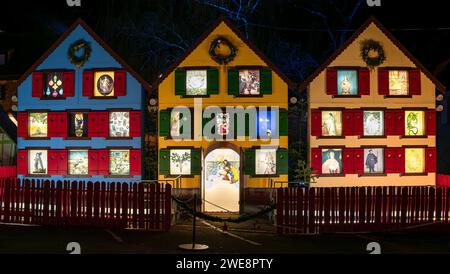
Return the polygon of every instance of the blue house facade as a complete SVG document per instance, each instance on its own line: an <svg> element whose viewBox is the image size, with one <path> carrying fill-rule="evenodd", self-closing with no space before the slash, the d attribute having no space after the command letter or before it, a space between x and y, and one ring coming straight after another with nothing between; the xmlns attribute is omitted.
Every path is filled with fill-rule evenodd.
<svg viewBox="0 0 450 274"><path fill-rule="evenodd" d="M128 182L137 181L142 178L142 164L141 155L145 96L150 87L144 80L102 41L84 21L78 20L69 29L19 80L18 93L18 178L47 178L53 180L83 180L107 182Z"/></svg>

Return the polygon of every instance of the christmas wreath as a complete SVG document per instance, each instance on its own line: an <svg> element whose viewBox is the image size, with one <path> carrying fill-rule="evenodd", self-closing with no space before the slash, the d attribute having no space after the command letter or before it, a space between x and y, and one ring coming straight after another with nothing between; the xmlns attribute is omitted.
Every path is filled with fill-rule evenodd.
<svg viewBox="0 0 450 274"><path fill-rule="evenodd" d="M70 62L79 68L83 66L89 59L91 54L92 49L88 41L81 39L77 41L70 45L68 52L68 58Z"/></svg>
<svg viewBox="0 0 450 274"><path fill-rule="evenodd" d="M216 62L219 64L227 64L233 60L236 56L237 52L237 48L229 41L226 38L222 37L218 37L212 41L209 52L210 57ZM222 55L218 53L217 54L217 50L222 46L224 46L229 48L230 53L226 55Z"/></svg>
<svg viewBox="0 0 450 274"><path fill-rule="evenodd" d="M386 59L385 53L383 47L380 42L370 39L368 39L361 42L361 56L362 58L369 68L373 68L378 66L382 64Z"/></svg>

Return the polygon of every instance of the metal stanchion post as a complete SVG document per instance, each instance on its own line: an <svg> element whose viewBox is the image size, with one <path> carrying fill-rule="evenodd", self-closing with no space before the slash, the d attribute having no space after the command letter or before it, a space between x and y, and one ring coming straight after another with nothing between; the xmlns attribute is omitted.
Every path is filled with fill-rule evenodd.
<svg viewBox="0 0 450 274"><path fill-rule="evenodd" d="M197 203L197 194L194 194L194 200L193 219L193 228L192 243L190 244L185 244L179 245L179 248L184 250L197 251L201 251L206 250L210 247L209 246L202 244L196 244L196 223Z"/></svg>

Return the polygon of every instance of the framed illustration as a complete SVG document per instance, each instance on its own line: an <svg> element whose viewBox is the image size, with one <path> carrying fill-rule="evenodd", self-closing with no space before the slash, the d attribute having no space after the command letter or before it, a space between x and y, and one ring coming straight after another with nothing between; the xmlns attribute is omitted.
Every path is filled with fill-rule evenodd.
<svg viewBox="0 0 450 274"><path fill-rule="evenodd" d="M69 150L68 161L69 176L70 175L88 175L88 151L86 150Z"/></svg>
<svg viewBox="0 0 450 274"><path fill-rule="evenodd" d="M111 175L129 175L130 173L130 154L129 150L110 150L110 167L109 165Z"/></svg>
<svg viewBox="0 0 450 274"><path fill-rule="evenodd" d="M364 121L364 136L383 136L384 134L384 111L364 111L363 117Z"/></svg>
<svg viewBox="0 0 450 274"><path fill-rule="evenodd" d="M218 134L221 135L226 135L229 133L230 125L230 117L229 113L225 113L219 112L221 113L217 113L216 120L216 129Z"/></svg>
<svg viewBox="0 0 450 274"><path fill-rule="evenodd" d="M88 113L86 112L71 112L69 116L69 136L72 137L80 138L84 137L88 137Z"/></svg>
<svg viewBox="0 0 450 274"><path fill-rule="evenodd" d="M389 70L389 95L400 96L404 96L409 94L408 70Z"/></svg>
<svg viewBox="0 0 450 274"><path fill-rule="evenodd" d="M329 175L338 175L342 173L342 149L323 149L322 152L322 174Z"/></svg>
<svg viewBox="0 0 450 274"><path fill-rule="evenodd" d="M338 95L342 95L344 96L348 95L350 96L354 96L358 95L358 72L355 70L338 70L338 76L337 74L338 81L337 85L338 89Z"/></svg>
<svg viewBox="0 0 450 274"><path fill-rule="evenodd" d="M239 73L239 95L260 95L260 71L258 70L240 70Z"/></svg>
<svg viewBox="0 0 450 274"><path fill-rule="evenodd" d="M368 149L364 149L364 173L367 174L383 174L384 172L384 149L380 148L366 148Z"/></svg>
<svg viewBox="0 0 450 274"><path fill-rule="evenodd" d="M44 138L48 136L48 113L44 112L38 112L36 113L29 113L28 117L29 137L34 138Z"/></svg>
<svg viewBox="0 0 450 274"><path fill-rule="evenodd" d="M186 73L186 95L191 96L200 96L207 95L207 71L205 70L187 70Z"/></svg>
<svg viewBox="0 0 450 274"><path fill-rule="evenodd" d="M47 98L60 98L64 96L63 83L63 73L61 72L46 72L48 73L44 73L44 85L43 96Z"/></svg>
<svg viewBox="0 0 450 274"><path fill-rule="evenodd" d="M328 111L322 111L322 136L342 136L342 111L337 111L332 110Z"/></svg>
<svg viewBox="0 0 450 274"><path fill-rule="evenodd" d="M114 72L112 71L105 71L101 72L95 72L95 78L94 76L95 81L94 90L94 97L113 97L115 96L114 87Z"/></svg>
<svg viewBox="0 0 450 274"><path fill-rule="evenodd" d="M129 112L110 112L109 116L110 120L109 125L110 137L129 137L130 135L130 117Z"/></svg>
<svg viewBox="0 0 450 274"><path fill-rule="evenodd" d="M171 123L170 121L171 135L173 137L179 137L181 133L180 131L181 129L181 122L182 116L181 112L177 111L172 111L171 114Z"/></svg>
<svg viewBox="0 0 450 274"><path fill-rule="evenodd" d="M405 173L410 174L420 173L424 173L425 171L425 149L423 148L406 148L405 151Z"/></svg>
<svg viewBox="0 0 450 274"><path fill-rule="evenodd" d="M425 134L425 125L424 121L425 121L424 117L425 115L424 111L405 111L405 136L424 136Z"/></svg>
<svg viewBox="0 0 450 274"><path fill-rule="evenodd" d="M29 150L28 153L28 173L31 175L46 175L48 172L48 151L46 150Z"/></svg>
<svg viewBox="0 0 450 274"><path fill-rule="evenodd" d="M255 174L258 175L275 175L277 172L277 165L276 158L277 160L276 153L276 149L257 149L255 152Z"/></svg>
<svg viewBox="0 0 450 274"><path fill-rule="evenodd" d="M189 149L173 149L175 150L170 150L170 174L173 175L190 175L191 173L191 150Z"/></svg>

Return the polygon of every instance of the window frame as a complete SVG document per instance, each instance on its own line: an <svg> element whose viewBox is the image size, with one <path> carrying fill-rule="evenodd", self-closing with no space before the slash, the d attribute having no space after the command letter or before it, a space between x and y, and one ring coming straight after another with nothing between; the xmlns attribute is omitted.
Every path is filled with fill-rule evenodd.
<svg viewBox="0 0 450 274"><path fill-rule="evenodd" d="M49 173L49 164L48 153L51 148L49 147L26 147L25 149L27 153L27 172L26 177L37 178L50 178L51 176ZM34 174L30 173L30 158L31 160L30 153L32 151L46 151L47 155L47 161L46 170L46 174Z"/></svg>
<svg viewBox="0 0 450 274"><path fill-rule="evenodd" d="M130 115L133 110L131 109L126 108L120 109L108 109L104 111L108 112L108 135L107 139L110 140L129 140L134 138L131 137L131 117ZM110 126L111 118L111 114L115 112L121 112L128 113L129 117L128 122L128 136L121 136L117 137L111 136L111 130Z"/></svg>
<svg viewBox="0 0 450 274"><path fill-rule="evenodd" d="M92 148L88 147L68 147L66 148L68 156L67 157L67 175L64 177L69 178L73 178L77 177L82 178L89 178L93 176L89 175L89 150ZM87 159L88 163L87 168L88 166L87 174L71 174L70 163L70 156L72 151L85 151L87 154Z"/></svg>
<svg viewBox="0 0 450 274"><path fill-rule="evenodd" d="M332 68L336 70L337 78L336 84L337 90L337 95L334 95L333 98L360 98L362 97L360 92L359 79L359 71L361 68L362 67L352 66L337 66L339 67L334 67ZM355 95L346 95L338 94L339 92L339 71L354 71L356 72L357 90L357 94Z"/></svg>
<svg viewBox="0 0 450 274"><path fill-rule="evenodd" d="M50 110L28 110L24 112L28 113L27 114L27 136L29 136L25 139L30 140L48 140L50 139L49 134L48 122L49 114ZM33 113L46 113L47 115L47 136L45 137L31 137L30 130L30 114L32 114Z"/></svg>
<svg viewBox="0 0 450 274"><path fill-rule="evenodd" d="M400 176L426 176L428 175L426 161L427 157L426 156L426 149L428 148L425 144L424 146L420 145L415 146L413 145L407 145L403 146L405 162L403 163L404 167L404 173L401 173ZM422 149L423 151L423 167L424 171L423 172L411 173L406 172L406 160L407 162L406 155L406 151L409 149Z"/></svg>
<svg viewBox="0 0 450 274"><path fill-rule="evenodd" d="M427 108L402 108L402 111L404 111L404 119L402 127L403 129L403 135L400 137L403 139L421 139L428 138L426 125L427 127L426 114ZM410 112L418 111L416 112L421 112L422 114L423 126L422 124L423 135L407 135L406 132L407 115L405 114L409 111Z"/></svg>
<svg viewBox="0 0 450 274"><path fill-rule="evenodd" d="M358 138L363 139L383 139L387 138L386 129L386 121L385 117L386 113L385 113L387 108L372 108L366 107L368 108L361 108L363 116L363 135ZM365 121L364 116L365 112L371 112L369 111L376 112L374 111L378 111L382 112L383 126L383 134L381 135L376 135L372 136L368 135L365 135L364 131L365 125Z"/></svg>
<svg viewBox="0 0 450 274"><path fill-rule="evenodd" d="M385 163L386 153L387 146L385 145L378 146L374 145L372 146L361 146L361 149L363 149L363 152L364 156L362 160L363 160L364 170L364 174L358 174L358 177L386 177L387 175ZM381 173L365 173L365 150L368 149L382 149L383 151L383 172Z"/></svg>
<svg viewBox="0 0 450 274"><path fill-rule="evenodd" d="M320 136L315 137L318 139L345 139L347 136L344 135L343 128L343 111L346 109L343 107L319 107L321 108L316 109L320 111L320 116L321 124L320 122L321 129ZM322 119L323 117L323 112L325 111L339 111L341 114L341 135L337 136L327 136L323 135L322 127L323 123Z"/></svg>

